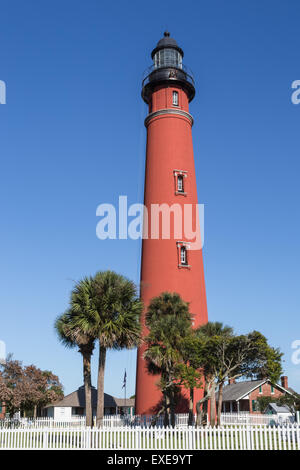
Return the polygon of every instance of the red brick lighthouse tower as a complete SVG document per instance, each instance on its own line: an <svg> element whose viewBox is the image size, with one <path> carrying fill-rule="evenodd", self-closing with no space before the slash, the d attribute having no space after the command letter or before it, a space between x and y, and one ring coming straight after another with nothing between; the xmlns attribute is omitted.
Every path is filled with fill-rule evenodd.
<svg viewBox="0 0 300 470"><path fill-rule="evenodd" d="M202 252L200 240L200 229L195 222L196 217L197 193L192 140L192 131L193 119L189 111L189 103L195 96L194 80L182 64L183 52L169 33L165 32L163 37L152 52L151 56L154 62L143 82L142 89L142 97L149 107L149 113L145 120L147 131L147 141L144 202L148 212L148 238L143 238L142 249L141 282L141 296L145 305L145 313L150 300L165 291L179 293L183 300L190 303L190 311L193 316L195 327L207 322L207 309ZM136 389L136 414L151 414L161 399L161 393L156 385L159 377L148 374L143 356L145 347L141 346L138 351ZM172 208L170 220L175 220L178 215L182 214L181 235L171 223L170 234L163 232L163 214L159 215L159 220L151 208ZM192 237L185 233L190 217L193 212L193 228L199 245L193 243ZM157 220L161 221L160 231L157 233L155 226ZM148 334L142 317L143 335ZM201 392L196 392L195 400Z"/></svg>

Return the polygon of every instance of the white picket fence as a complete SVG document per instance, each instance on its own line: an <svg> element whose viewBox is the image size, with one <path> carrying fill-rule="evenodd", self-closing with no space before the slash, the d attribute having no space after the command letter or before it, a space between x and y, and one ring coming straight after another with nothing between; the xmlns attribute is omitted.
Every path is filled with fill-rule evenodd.
<svg viewBox="0 0 300 470"><path fill-rule="evenodd" d="M0 429L26 429L56 428L85 427L86 423L85 417L74 417L70 419L60 420L55 420L52 418L24 418L12 419L8 418L0 420Z"/></svg>
<svg viewBox="0 0 300 470"><path fill-rule="evenodd" d="M10 419L0 420L0 429L6 428L9 429L22 429L33 428L38 429L46 427L53 428L85 427L86 423L85 417L71 417L73 418L56 420L53 418L38 418L34 419L30 418ZM295 421L293 417L284 420L274 415L253 414L245 413L221 413L221 425L280 425L291 424ZM153 415L138 415L134 416L112 415L105 415L103 419L103 427L108 428L131 427L150 427L153 419ZM188 426L188 414L181 413L175 415L175 426L180 428ZM164 427L164 417L161 415L156 422L156 427ZM96 418L94 418L94 427L96 424ZM196 421L196 414L194 417L194 424Z"/></svg>
<svg viewBox="0 0 300 470"><path fill-rule="evenodd" d="M291 416L284 417L270 414L261 414L239 413L221 413L221 425L230 424L253 425L278 425L293 424L295 421L295 417Z"/></svg>
<svg viewBox="0 0 300 470"><path fill-rule="evenodd" d="M55 429L51 428L31 429L0 429L0 450L11 449L60 449L137 450L300 450L300 425L294 425L274 427L259 425L252 426L237 426L205 427L197 428L191 427L179 428L133 428L129 427L113 428L67 428Z"/></svg>

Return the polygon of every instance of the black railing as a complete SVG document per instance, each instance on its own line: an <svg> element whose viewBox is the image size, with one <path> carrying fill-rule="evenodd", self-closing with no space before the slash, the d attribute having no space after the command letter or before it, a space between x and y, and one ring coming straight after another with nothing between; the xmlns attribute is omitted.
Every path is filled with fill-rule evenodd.
<svg viewBox="0 0 300 470"><path fill-rule="evenodd" d="M150 81L158 79L167 77L171 79L185 80L189 83L194 87L194 79L191 71L184 65L177 65L179 66L171 65L155 66L154 64L146 69L143 75L142 87L146 86Z"/></svg>

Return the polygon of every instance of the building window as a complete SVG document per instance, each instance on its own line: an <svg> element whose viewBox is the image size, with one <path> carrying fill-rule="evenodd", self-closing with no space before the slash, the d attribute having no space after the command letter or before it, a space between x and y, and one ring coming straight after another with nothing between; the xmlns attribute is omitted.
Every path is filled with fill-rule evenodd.
<svg viewBox="0 0 300 470"><path fill-rule="evenodd" d="M174 106L178 106L179 102L178 96L178 92L177 91L173 91L173 100L172 102Z"/></svg>
<svg viewBox="0 0 300 470"><path fill-rule="evenodd" d="M257 405L256 400L252 400L252 409L253 413L255 411L257 411Z"/></svg>
<svg viewBox="0 0 300 470"><path fill-rule="evenodd" d="M261 395L262 391L262 386L260 386L259 388L259 392Z"/></svg>
<svg viewBox="0 0 300 470"><path fill-rule="evenodd" d="M175 194L178 195L182 195L186 196L184 180L187 176L187 171L183 170L173 170L175 183Z"/></svg>
<svg viewBox="0 0 300 470"><path fill-rule="evenodd" d="M187 263L187 253L185 245L184 247L183 245L180 249L180 261L182 265L186 265Z"/></svg>
<svg viewBox="0 0 300 470"><path fill-rule="evenodd" d="M271 394L274 394L274 387L275 386L271 385Z"/></svg>
<svg viewBox="0 0 300 470"><path fill-rule="evenodd" d="M177 180L177 191L180 192L184 192L183 180L183 176L182 175L178 175Z"/></svg>
<svg viewBox="0 0 300 470"><path fill-rule="evenodd" d="M177 242L178 258L178 267L190 268L190 264L189 266L188 261L189 256L188 255L189 243L181 241L179 242Z"/></svg>

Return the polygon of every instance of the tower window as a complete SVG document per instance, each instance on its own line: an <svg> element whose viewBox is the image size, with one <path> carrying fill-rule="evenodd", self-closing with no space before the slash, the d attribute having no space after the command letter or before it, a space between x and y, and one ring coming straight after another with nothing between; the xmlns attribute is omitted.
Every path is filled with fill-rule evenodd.
<svg viewBox="0 0 300 470"><path fill-rule="evenodd" d="M181 241L179 242L177 242L178 258L178 267L190 268L190 266L188 263L188 253L189 243Z"/></svg>
<svg viewBox="0 0 300 470"><path fill-rule="evenodd" d="M178 92L177 91L173 91L173 100L172 102L174 106L178 106L179 102L178 96Z"/></svg>
<svg viewBox="0 0 300 470"><path fill-rule="evenodd" d="M183 245L180 249L180 260L182 265L186 265L187 263L187 256L186 247L184 246Z"/></svg>
<svg viewBox="0 0 300 470"><path fill-rule="evenodd" d="M186 196L187 195L185 192L185 185L184 181L187 176L187 171L183 170L173 170L175 183L175 194L178 195L178 194Z"/></svg>
<svg viewBox="0 0 300 470"><path fill-rule="evenodd" d="M184 192L183 177L182 175L178 175L177 180L177 191L180 192Z"/></svg>

